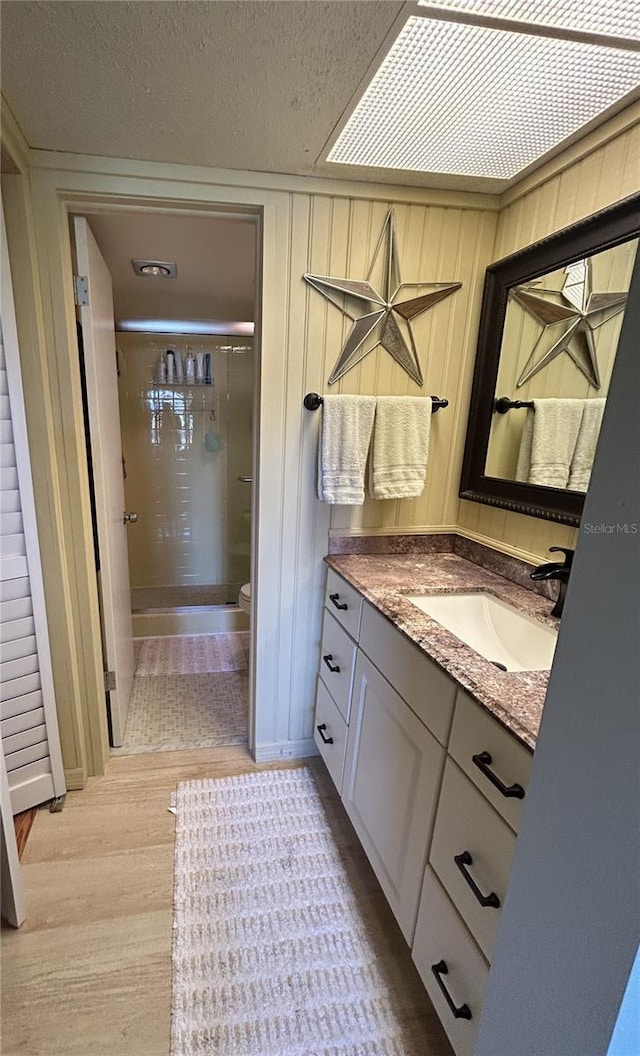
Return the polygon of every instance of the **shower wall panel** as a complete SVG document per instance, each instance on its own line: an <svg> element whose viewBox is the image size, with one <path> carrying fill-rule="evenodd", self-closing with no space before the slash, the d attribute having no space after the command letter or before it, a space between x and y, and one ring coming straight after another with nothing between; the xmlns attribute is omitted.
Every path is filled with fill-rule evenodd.
<svg viewBox="0 0 640 1056"><path fill-rule="evenodd" d="M134 608L197 604L219 604L236 599L238 582L248 579L249 519L243 520L250 505L250 485L241 485L236 478L251 473L251 439L252 341L244 338L188 338L184 336L117 333L121 425L127 510L138 512L138 520L128 531L130 571ZM172 348L184 357L189 349L211 354L211 385L157 382L157 354ZM242 551L244 564L233 549ZM147 604L139 602L146 594Z"/></svg>

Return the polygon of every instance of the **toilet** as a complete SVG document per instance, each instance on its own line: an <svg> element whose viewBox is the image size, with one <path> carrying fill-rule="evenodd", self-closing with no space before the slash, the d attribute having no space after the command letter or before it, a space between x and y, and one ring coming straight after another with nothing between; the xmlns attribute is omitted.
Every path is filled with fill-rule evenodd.
<svg viewBox="0 0 640 1056"><path fill-rule="evenodd" d="M238 604L241 610L250 616L251 612L251 583L246 583L241 588L238 598Z"/></svg>

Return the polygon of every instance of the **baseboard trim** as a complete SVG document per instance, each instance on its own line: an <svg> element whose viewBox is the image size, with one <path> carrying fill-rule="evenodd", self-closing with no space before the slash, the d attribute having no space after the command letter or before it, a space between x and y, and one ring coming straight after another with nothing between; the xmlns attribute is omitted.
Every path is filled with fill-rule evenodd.
<svg viewBox="0 0 640 1056"><path fill-rule="evenodd" d="M84 788L87 782L87 771L81 767L64 769L65 782L67 790L80 790Z"/></svg>
<svg viewBox="0 0 640 1056"><path fill-rule="evenodd" d="M243 631L249 629L249 617L238 608L233 606L219 606L207 608L137 613L132 614L133 638L142 638L211 634L224 632Z"/></svg>
<svg viewBox="0 0 640 1056"><path fill-rule="evenodd" d="M285 759L307 758L320 754L313 739L309 739L269 743L256 745L254 758L257 763L265 763Z"/></svg>

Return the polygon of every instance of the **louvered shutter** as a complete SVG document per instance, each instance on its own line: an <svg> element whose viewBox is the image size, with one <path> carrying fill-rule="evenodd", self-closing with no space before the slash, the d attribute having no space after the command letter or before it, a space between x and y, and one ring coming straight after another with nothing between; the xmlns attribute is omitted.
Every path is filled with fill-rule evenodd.
<svg viewBox="0 0 640 1056"><path fill-rule="evenodd" d="M10 276L3 222L2 229L2 311L0 318L0 655L1 689L0 725L13 814L64 794L66 790L59 742L31 474Z"/></svg>

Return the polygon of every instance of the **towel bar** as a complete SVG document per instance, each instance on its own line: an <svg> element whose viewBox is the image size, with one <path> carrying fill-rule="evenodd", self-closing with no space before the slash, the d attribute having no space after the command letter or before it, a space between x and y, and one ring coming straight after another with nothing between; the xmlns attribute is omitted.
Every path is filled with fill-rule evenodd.
<svg viewBox="0 0 640 1056"><path fill-rule="evenodd" d="M514 401L505 396L496 399L494 408L497 413L503 414L507 413L510 409L530 408L534 406L533 401L524 401L516 400Z"/></svg>
<svg viewBox="0 0 640 1056"><path fill-rule="evenodd" d="M317 410L323 403L323 397L316 393L306 393L303 401L304 407L308 410ZM432 414L442 408L446 408L449 404L448 399L442 399L436 396L432 396Z"/></svg>

